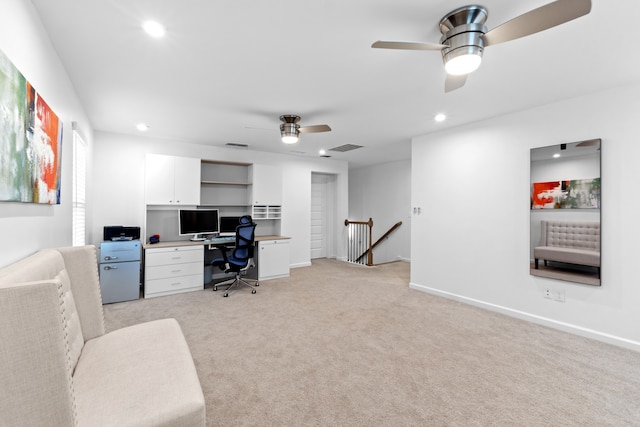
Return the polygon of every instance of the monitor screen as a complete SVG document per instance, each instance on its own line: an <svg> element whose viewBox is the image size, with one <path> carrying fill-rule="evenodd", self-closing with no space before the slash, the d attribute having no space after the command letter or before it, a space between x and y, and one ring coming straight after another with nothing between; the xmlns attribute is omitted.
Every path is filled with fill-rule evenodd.
<svg viewBox="0 0 640 427"><path fill-rule="evenodd" d="M181 209L178 216L179 224L179 235L183 236L187 235L191 235L195 236L190 240L204 240L207 235L219 233L219 215L217 209Z"/></svg>
<svg viewBox="0 0 640 427"><path fill-rule="evenodd" d="M220 219L220 235L234 235L236 231L236 227L240 224L239 223L241 216L221 216Z"/></svg>

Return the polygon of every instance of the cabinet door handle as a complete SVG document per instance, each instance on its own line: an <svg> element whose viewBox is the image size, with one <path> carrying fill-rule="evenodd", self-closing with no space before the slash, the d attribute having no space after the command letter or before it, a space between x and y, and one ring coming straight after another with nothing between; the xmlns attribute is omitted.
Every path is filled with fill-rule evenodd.
<svg viewBox="0 0 640 427"><path fill-rule="evenodd" d="M116 256L105 256L105 258L104 259L108 261L111 260L115 260L119 258Z"/></svg>
<svg viewBox="0 0 640 427"><path fill-rule="evenodd" d="M116 266L105 266L103 269L107 271L112 270L116 270L119 268Z"/></svg>

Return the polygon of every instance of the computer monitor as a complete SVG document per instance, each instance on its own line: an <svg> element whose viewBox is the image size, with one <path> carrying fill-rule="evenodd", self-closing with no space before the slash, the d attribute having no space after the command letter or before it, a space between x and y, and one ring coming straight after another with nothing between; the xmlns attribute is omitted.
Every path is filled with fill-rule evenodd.
<svg viewBox="0 0 640 427"><path fill-rule="evenodd" d="M220 219L220 236L234 236L236 233L236 228L240 223L240 216L222 216Z"/></svg>
<svg viewBox="0 0 640 427"><path fill-rule="evenodd" d="M179 235L182 236L192 235L193 237L189 240L205 240L208 235L216 235L220 232L219 213L217 209L180 209L178 217L179 227Z"/></svg>

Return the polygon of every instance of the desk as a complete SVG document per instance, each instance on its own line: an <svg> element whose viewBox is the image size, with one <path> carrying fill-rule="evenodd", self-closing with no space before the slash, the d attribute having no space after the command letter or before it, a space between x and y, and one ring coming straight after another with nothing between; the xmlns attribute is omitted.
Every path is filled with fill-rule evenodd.
<svg viewBox="0 0 640 427"><path fill-rule="evenodd" d="M208 265L207 259L215 245L207 241L171 241L154 244L143 243L144 257L144 297L149 298L199 290L203 289L204 277L204 265ZM256 249L254 253L254 261L256 265L258 279L262 281L276 278L289 276L289 237L272 235L255 237Z"/></svg>

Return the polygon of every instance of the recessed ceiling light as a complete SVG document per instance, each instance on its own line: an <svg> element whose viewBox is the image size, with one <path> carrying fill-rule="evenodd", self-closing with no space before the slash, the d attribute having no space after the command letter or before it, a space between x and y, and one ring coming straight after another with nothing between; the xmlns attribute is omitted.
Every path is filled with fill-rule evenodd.
<svg viewBox="0 0 640 427"><path fill-rule="evenodd" d="M146 124L144 123L140 123L136 125L136 128L140 131L147 131L149 128L150 127Z"/></svg>
<svg viewBox="0 0 640 427"><path fill-rule="evenodd" d="M164 26L157 22L153 21L147 21L143 23L143 29L150 35L158 38L164 36L166 31Z"/></svg>
<svg viewBox="0 0 640 427"><path fill-rule="evenodd" d="M321 155L321 156L326 154L326 150L322 149L319 150L319 155Z"/></svg>
<svg viewBox="0 0 640 427"><path fill-rule="evenodd" d="M559 158L560 156L560 154L559 153L555 153L554 155L553 153L553 158Z"/></svg>
<svg viewBox="0 0 640 427"><path fill-rule="evenodd" d="M448 117L443 113L439 113L434 116L434 120L437 122L443 122Z"/></svg>

